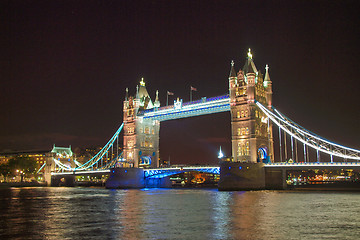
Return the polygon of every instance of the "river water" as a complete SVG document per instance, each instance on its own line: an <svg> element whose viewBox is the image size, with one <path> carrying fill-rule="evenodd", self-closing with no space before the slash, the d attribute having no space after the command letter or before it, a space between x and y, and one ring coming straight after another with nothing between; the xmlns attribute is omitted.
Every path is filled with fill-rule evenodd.
<svg viewBox="0 0 360 240"><path fill-rule="evenodd" d="M216 190L200 189L154 189L132 190L111 190L99 188L14 188L10 189L0 189L0 239L160 239L360 239L360 192L307 192L285 191L258 191L220 192Z"/></svg>

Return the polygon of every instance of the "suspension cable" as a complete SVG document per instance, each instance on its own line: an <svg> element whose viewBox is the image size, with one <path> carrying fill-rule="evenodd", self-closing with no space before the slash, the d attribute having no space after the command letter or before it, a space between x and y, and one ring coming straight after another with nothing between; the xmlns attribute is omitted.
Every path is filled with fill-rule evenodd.
<svg viewBox="0 0 360 240"><path fill-rule="evenodd" d="M270 111L257 101L256 102L257 106L280 128L288 134L308 146L314 149L327 154L345 158L347 159L360 160L360 150L353 149L336 144L329 141L316 135L314 135L310 132L296 124L292 121L282 115L280 117L276 115ZM330 146L335 146L341 149L331 149ZM347 154L346 149L348 152Z"/></svg>

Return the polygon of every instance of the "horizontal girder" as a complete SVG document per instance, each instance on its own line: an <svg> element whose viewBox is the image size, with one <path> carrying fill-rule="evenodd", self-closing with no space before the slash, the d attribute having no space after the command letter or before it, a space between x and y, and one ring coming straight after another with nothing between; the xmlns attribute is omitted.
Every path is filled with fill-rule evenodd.
<svg viewBox="0 0 360 240"><path fill-rule="evenodd" d="M185 167L174 167L168 168L148 169L144 169L144 177L147 178L162 178L184 172L195 171L199 172L216 174L220 174L220 167L216 167L206 166L203 167L199 166L189 166Z"/></svg>
<svg viewBox="0 0 360 240"><path fill-rule="evenodd" d="M203 115L216 113L230 111L230 99L228 95L216 97L210 98L203 98L200 100L188 103L181 104L177 105L173 105L156 109L147 110L140 112L138 116L144 119L149 119L153 120L164 121L184 118Z"/></svg>

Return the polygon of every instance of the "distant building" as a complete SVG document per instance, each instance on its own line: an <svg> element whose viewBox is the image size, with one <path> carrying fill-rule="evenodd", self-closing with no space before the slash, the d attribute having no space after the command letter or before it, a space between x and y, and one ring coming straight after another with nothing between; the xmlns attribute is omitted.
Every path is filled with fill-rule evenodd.
<svg viewBox="0 0 360 240"><path fill-rule="evenodd" d="M67 148L63 147L57 147L54 145L52 151L46 150L38 150L22 151L6 152L0 153L0 164L6 164L10 159L18 157L23 157L33 159L36 163L36 172L38 176L38 180L42 181L45 171L45 166L48 160L52 158L56 159L65 165L73 167L74 165L74 161L70 161L74 156L71 147ZM58 169L51 169L54 170L61 171ZM56 165L51 166L54 168ZM51 165L51 160L50 163Z"/></svg>
<svg viewBox="0 0 360 240"><path fill-rule="evenodd" d="M67 147L56 147L55 144L54 144L53 148L50 153L49 157L54 159L55 162L56 160L58 164L52 164L51 169L51 171L60 172L58 171L63 171L64 168L75 168L75 161L74 163L75 156L72 151L71 148L71 146ZM53 162L51 161L50 161L51 163Z"/></svg>
<svg viewBox="0 0 360 240"><path fill-rule="evenodd" d="M28 151L22 151L10 152L6 152L0 153L0 164L6 164L10 159L18 157L24 157L32 159L36 161L36 171L38 172L40 179L38 180L42 180L42 175L44 174L45 170L44 165L46 161L46 156L49 152L50 151L40 150L32 150Z"/></svg>

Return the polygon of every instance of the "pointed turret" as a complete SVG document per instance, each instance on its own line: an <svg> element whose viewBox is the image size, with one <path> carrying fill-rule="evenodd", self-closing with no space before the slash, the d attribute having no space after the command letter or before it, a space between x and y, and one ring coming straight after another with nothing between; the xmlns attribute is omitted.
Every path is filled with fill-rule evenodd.
<svg viewBox="0 0 360 240"><path fill-rule="evenodd" d="M128 101L128 88L126 88L126 90L125 101Z"/></svg>
<svg viewBox="0 0 360 240"><path fill-rule="evenodd" d="M270 79L269 72L269 68L267 64L265 68L266 70L264 82L264 85L266 93L266 101L269 109L271 109L272 103L272 83Z"/></svg>
<svg viewBox="0 0 360 240"><path fill-rule="evenodd" d="M156 94L156 96L154 104L154 107L158 108L159 106L160 108L160 102L158 97L158 93L159 93L157 89Z"/></svg>
<svg viewBox="0 0 360 240"><path fill-rule="evenodd" d="M234 78L236 77L236 73L234 69L234 62L232 59L231 64L231 68L229 78L235 77Z"/></svg>
<svg viewBox="0 0 360 240"><path fill-rule="evenodd" d="M139 99L139 87L137 84L136 89L136 97L134 98Z"/></svg>
<svg viewBox="0 0 360 240"><path fill-rule="evenodd" d="M246 90L247 98L249 102L254 102L255 96L255 86L258 72L253 61L252 56L251 50L250 47L247 56L248 54L248 56L245 64L243 70L245 77L245 81L247 86Z"/></svg>
<svg viewBox="0 0 360 240"><path fill-rule="evenodd" d="M138 96L137 96L140 100L140 104L139 106L142 110L154 108L154 105L149 95L145 86L144 78L142 78L140 82L140 86L138 90Z"/></svg>
<svg viewBox="0 0 360 240"><path fill-rule="evenodd" d="M243 68L243 71L245 75L249 73L253 73L256 74L258 72L256 67L253 61L252 56L253 58L250 47L249 50L249 51L247 55L248 55L246 62Z"/></svg>
<svg viewBox="0 0 360 240"><path fill-rule="evenodd" d="M269 75L268 69L269 69L268 65L266 65L265 70L266 68L265 79L264 77L264 82L271 82Z"/></svg>
<svg viewBox="0 0 360 240"><path fill-rule="evenodd" d="M231 99L234 99L235 95L236 86L237 84L237 80L236 73L234 69L234 62L232 59L231 64L231 68L229 78L229 92Z"/></svg>

